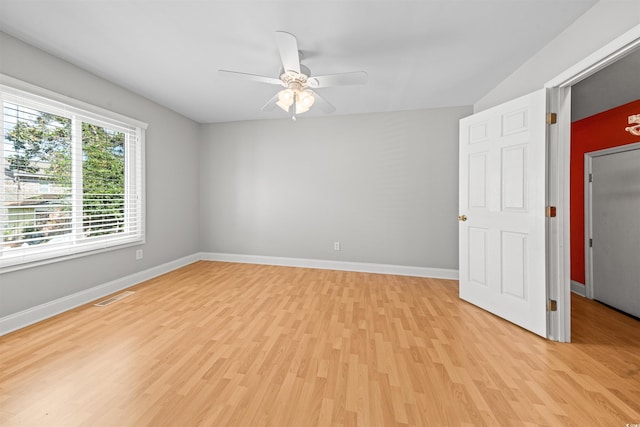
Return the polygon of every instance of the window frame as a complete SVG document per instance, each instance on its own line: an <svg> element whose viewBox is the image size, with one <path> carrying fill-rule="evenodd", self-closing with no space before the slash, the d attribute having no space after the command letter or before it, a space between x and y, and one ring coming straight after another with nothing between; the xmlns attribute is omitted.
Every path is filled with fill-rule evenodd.
<svg viewBox="0 0 640 427"><path fill-rule="evenodd" d="M133 191L134 198L125 197L125 230L130 229L132 219L139 229L122 237L111 233L107 238L89 237L79 240L71 239L70 243L55 249L33 246L21 256L3 256L7 251L0 246L0 274L8 272L71 259L98 253L144 244L146 240L145 149L145 136L148 125L141 121L83 102L0 73L0 108L7 102L25 106L49 113L53 113L72 120L72 126L80 126L84 122L107 128L111 130L123 131L130 136L135 135L135 141L125 138L130 148L125 148L125 153L131 152L131 155L125 154L125 180L134 180L125 189L125 193ZM5 165L4 148L4 107L3 118L0 122L0 134L3 138L0 148L0 173L4 174ZM82 136L73 136L72 150L82 149ZM0 181L0 208L4 208L4 176ZM77 181L75 176L72 193L76 191ZM135 208L133 218L128 213L131 207ZM81 213L79 218L74 218L72 224L82 219ZM132 143L134 150L130 149Z"/></svg>

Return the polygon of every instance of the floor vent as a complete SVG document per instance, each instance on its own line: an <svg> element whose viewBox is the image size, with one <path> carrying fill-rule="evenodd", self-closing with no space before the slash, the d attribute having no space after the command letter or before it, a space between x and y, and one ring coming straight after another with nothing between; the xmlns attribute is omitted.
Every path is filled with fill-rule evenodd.
<svg viewBox="0 0 640 427"><path fill-rule="evenodd" d="M135 292L131 291L127 291L120 294L102 301L93 305L101 307L109 305L135 293Z"/></svg>

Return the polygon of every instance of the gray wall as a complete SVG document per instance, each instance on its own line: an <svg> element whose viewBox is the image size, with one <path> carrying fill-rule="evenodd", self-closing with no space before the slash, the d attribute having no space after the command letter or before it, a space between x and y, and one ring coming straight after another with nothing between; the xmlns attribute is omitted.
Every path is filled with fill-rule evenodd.
<svg viewBox="0 0 640 427"><path fill-rule="evenodd" d="M6 316L146 269L196 253L199 247L198 232L199 177L198 172L198 124L131 92L119 87L0 32L0 72L73 98L149 123L146 138L146 242L144 246L122 249L0 275L0 317ZM144 260L135 261L135 249L144 248Z"/></svg>
<svg viewBox="0 0 640 427"><path fill-rule="evenodd" d="M640 0L601 0L578 19L562 33L481 99L474 104L474 111L480 111L542 88L548 82L608 43L640 23Z"/></svg>
<svg viewBox="0 0 640 427"><path fill-rule="evenodd" d="M122 249L0 275L0 318L200 251L391 264L457 269L457 120L471 113L470 107L326 118L302 118L298 121L264 121L201 125L0 32L0 72L45 88L149 123L146 157L147 201L147 240L144 260L134 261L135 248ZM532 91L640 22L640 0L608 0L599 2L559 36L474 105L476 112ZM343 243L340 253L332 250L334 240Z"/></svg>
<svg viewBox="0 0 640 427"><path fill-rule="evenodd" d="M201 249L206 252L214 252L390 264L435 268L458 269L457 209L458 201L458 120L471 113L471 106L430 110L317 118L300 117L298 121L258 121L203 125L201 131L200 169L201 183ZM340 253L333 250L333 241L340 241L342 246Z"/></svg>

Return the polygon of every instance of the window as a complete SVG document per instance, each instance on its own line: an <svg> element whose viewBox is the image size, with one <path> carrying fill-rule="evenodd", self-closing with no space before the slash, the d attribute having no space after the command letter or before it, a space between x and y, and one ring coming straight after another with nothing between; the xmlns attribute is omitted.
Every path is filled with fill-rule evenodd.
<svg viewBox="0 0 640 427"><path fill-rule="evenodd" d="M0 128L3 138L0 150L0 271L7 271L37 263L50 262L71 256L144 242L144 179L143 168L145 124L48 92L46 98L41 95L44 90L36 88L35 93L0 84L0 98L2 117Z"/></svg>

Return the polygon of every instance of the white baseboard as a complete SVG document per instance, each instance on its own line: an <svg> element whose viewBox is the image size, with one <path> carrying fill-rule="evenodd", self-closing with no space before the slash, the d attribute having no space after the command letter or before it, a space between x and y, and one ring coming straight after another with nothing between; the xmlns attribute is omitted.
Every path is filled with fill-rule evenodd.
<svg viewBox="0 0 640 427"><path fill-rule="evenodd" d="M201 260L213 261L284 266L347 271L388 274L407 276L435 278L457 280L459 276L458 270L383 264L352 262L309 259L235 254L202 252L200 255Z"/></svg>
<svg viewBox="0 0 640 427"><path fill-rule="evenodd" d="M90 302L166 273L200 260L198 253L186 257L182 258L99 285L89 289L66 296L16 313L0 318L0 336L28 326L79 306Z"/></svg>
<svg viewBox="0 0 640 427"><path fill-rule="evenodd" d="M571 285L571 292L572 292L579 295L583 297L586 297L586 286L583 284L579 282L571 280L570 287Z"/></svg>

